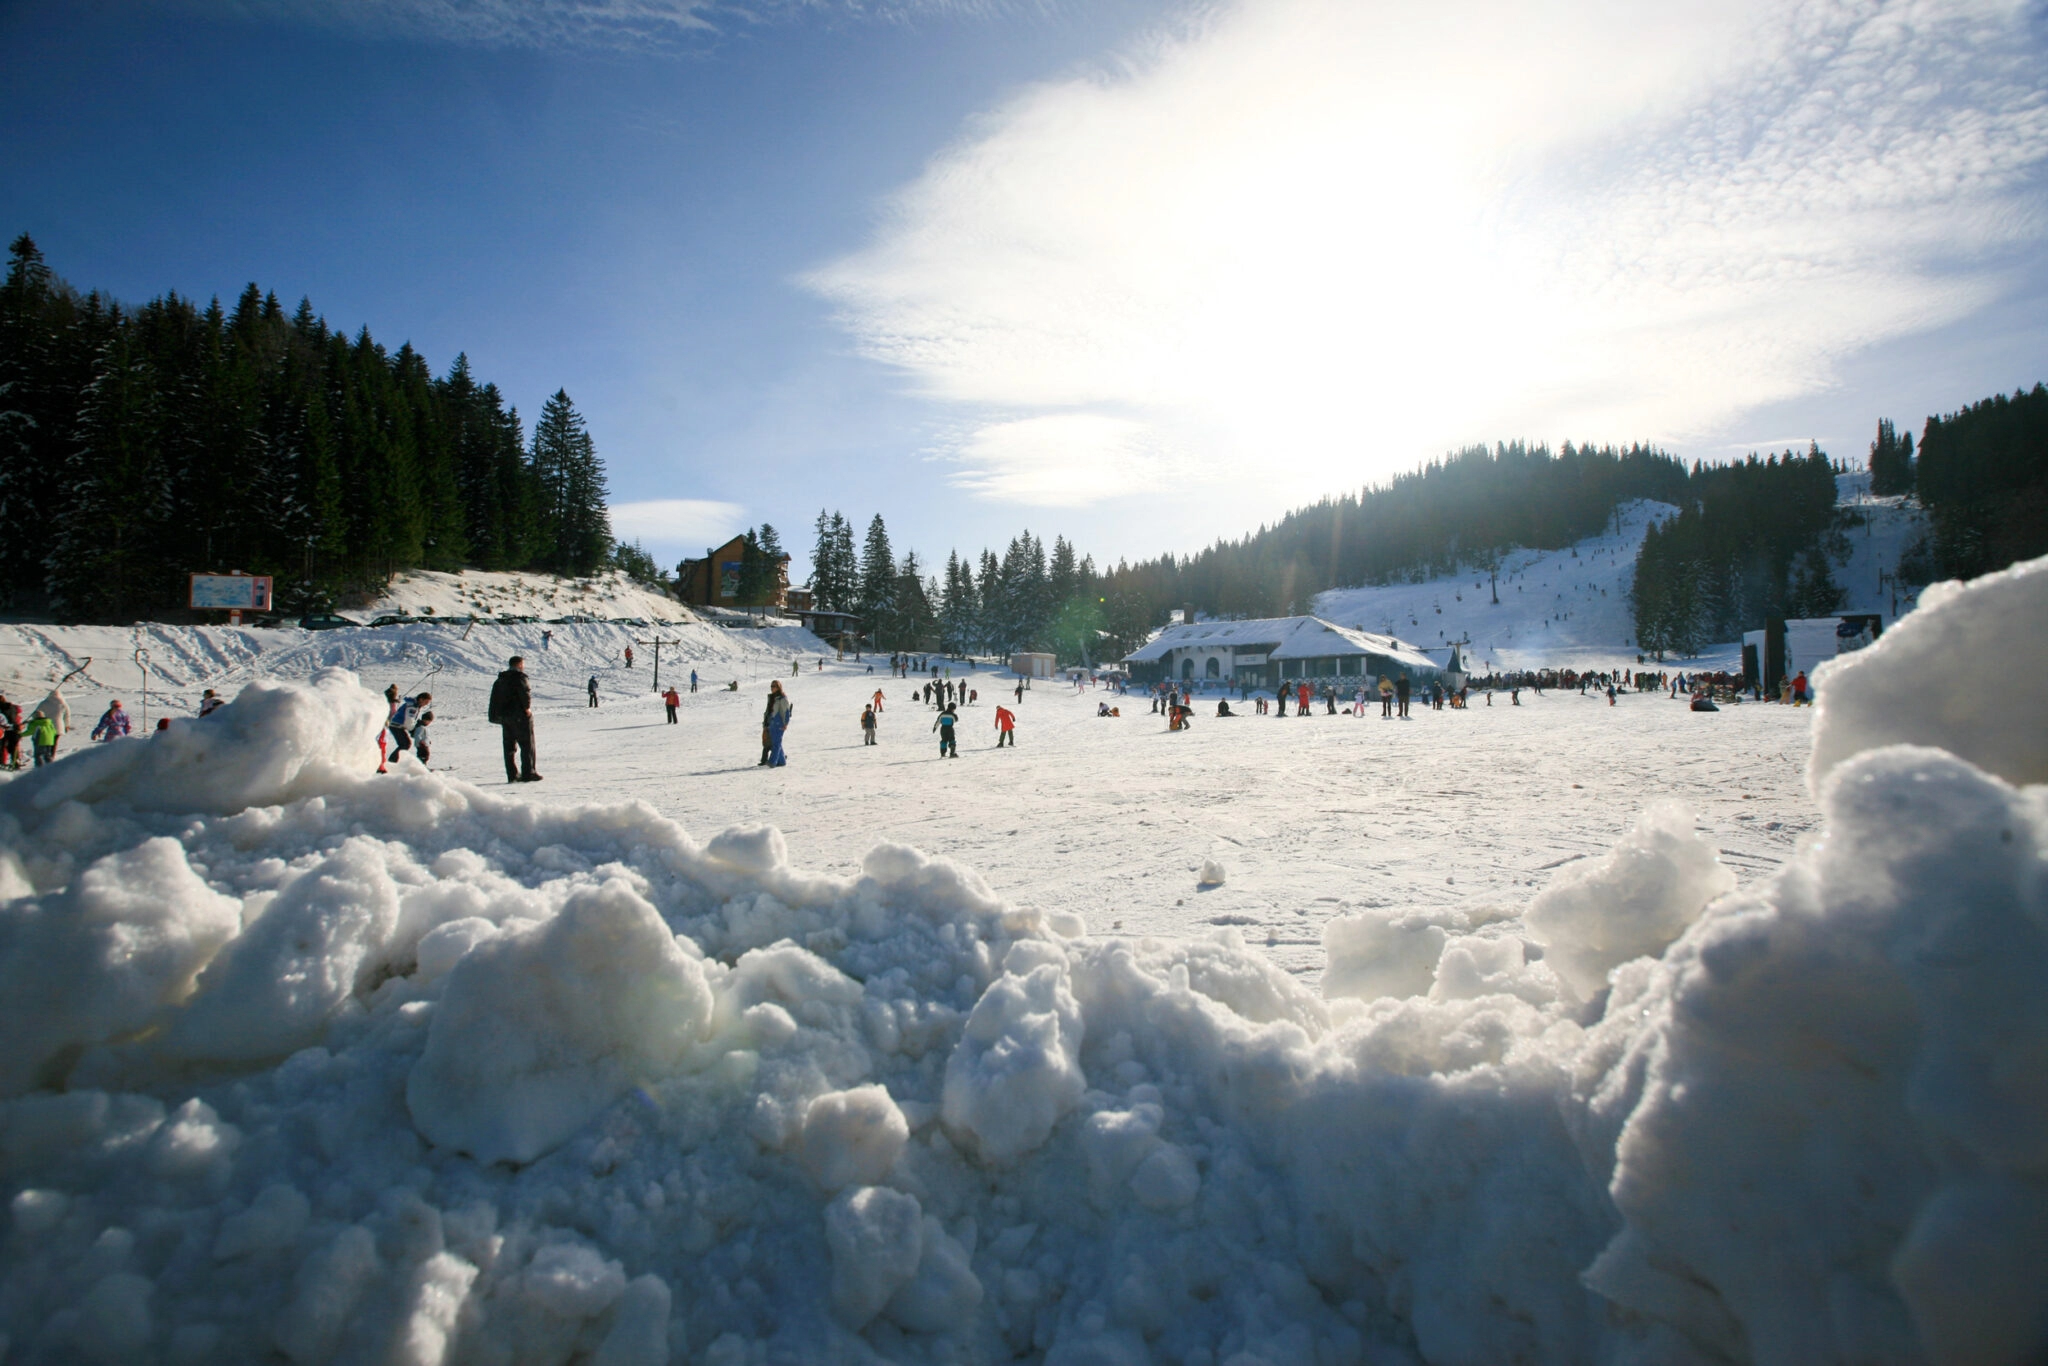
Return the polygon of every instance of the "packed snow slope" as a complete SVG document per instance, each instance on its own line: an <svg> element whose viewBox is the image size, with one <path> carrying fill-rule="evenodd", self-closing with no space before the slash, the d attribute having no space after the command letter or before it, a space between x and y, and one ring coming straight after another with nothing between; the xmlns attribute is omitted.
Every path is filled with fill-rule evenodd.
<svg viewBox="0 0 2048 1366"><path fill-rule="evenodd" d="M1648 526L1676 514L1675 506L1641 499L1620 506L1606 533L1558 551L1514 550L1503 557L1496 584L1481 570L1437 576L1418 583L1328 590L1314 598L1314 614L1336 623L1394 635L1443 657L1449 643L1469 640L1468 658L1479 671L1551 668L1617 670L1635 667L1634 631L1629 602L1636 558ZM1903 554L1928 531L1925 516L1909 498L1871 496L1867 471L1837 476L1838 512L1848 514L1832 572L1844 595L1840 611L1883 612L1886 627L1912 607L1917 590L1898 587L1890 580ZM1711 646L1693 659L1675 662L1678 668L1740 669L1740 641Z"/></svg>
<svg viewBox="0 0 2048 1366"><path fill-rule="evenodd" d="M686 605L615 570L580 579L525 572L468 570L445 572L419 570L398 573L380 596L352 612L366 621L385 613L450 617L538 616L544 620L581 614L602 619L633 618L647 621L690 622L698 619Z"/></svg>
<svg viewBox="0 0 2048 1366"><path fill-rule="evenodd" d="M11 1361L799 1362L1294 1363L2037 1361L2048 1348L2048 753L2028 719L2048 705L2048 560L1941 588L1876 646L1823 669L1808 777L1824 824L1778 874L1739 887L1678 804L1649 804L1624 838L1507 908L1365 907L1328 925L1322 992L1308 991L1235 934L1127 938L1007 901L967 867L884 841L850 877L805 872L772 827L737 825L700 841L640 801L545 806L419 768L367 773L383 702L345 670L250 685L213 717L71 757L0 788L0 1174L9 1214L0 1256L0 1355ZM1997 646L2013 663L2009 690L1929 696L1922 679Z"/></svg>

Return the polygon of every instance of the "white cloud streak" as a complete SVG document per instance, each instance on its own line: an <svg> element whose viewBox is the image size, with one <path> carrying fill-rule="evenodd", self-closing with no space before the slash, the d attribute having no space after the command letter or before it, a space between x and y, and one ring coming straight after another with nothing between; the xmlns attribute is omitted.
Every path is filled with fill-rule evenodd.
<svg viewBox="0 0 2048 1366"><path fill-rule="evenodd" d="M893 20L940 12L983 11L1001 0L227 0L235 11L258 20L306 23L368 34L402 36L477 46L554 51L670 52L692 48L730 30L812 14Z"/></svg>
<svg viewBox="0 0 2048 1366"><path fill-rule="evenodd" d="M1355 477L1378 477L1462 441L1508 435L1685 442L1766 404L1823 391L1857 350L1965 317L1996 298L2019 252L2040 249L2048 123L2042 46L2026 5L1985 0L1680 0L1672 4L1264 0L1233 5L1109 69L1032 87L981 121L892 200L870 245L810 275L867 354L900 368L920 390L965 416L965 432L947 447L962 486L1010 503L1068 505L1188 480L1235 484L1250 461L1268 495L1306 496Z"/></svg>
<svg viewBox="0 0 2048 1366"><path fill-rule="evenodd" d="M614 536L623 542L641 541L650 548L659 547L701 556L704 547L719 545L743 529L744 508L737 504L712 500L682 499L660 499L611 504L608 509Z"/></svg>

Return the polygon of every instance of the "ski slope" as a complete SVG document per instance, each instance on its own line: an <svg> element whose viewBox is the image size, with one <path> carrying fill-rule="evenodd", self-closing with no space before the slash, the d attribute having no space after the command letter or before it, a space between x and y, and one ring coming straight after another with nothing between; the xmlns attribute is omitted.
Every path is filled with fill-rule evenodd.
<svg viewBox="0 0 2048 1366"><path fill-rule="evenodd" d="M1442 657L1450 642L1470 641L1467 657L1479 671L1526 669L1620 670L1637 664L1629 599L1636 557L1648 526L1677 512L1671 505L1641 499L1621 506L1607 532L1558 551L1515 550L1503 558L1496 589L1481 570L1438 576L1419 583L1329 590L1315 597L1314 614L1337 623L1398 636ZM1838 509L1854 524L1842 526L1844 555L1832 560L1834 579L1844 592L1840 612L1881 612L1887 628L1916 603L1918 591L1892 581L1902 555L1928 531L1927 518L1910 498L1871 496L1867 471L1837 476ZM1740 669L1740 640L1709 645L1695 657L1670 662L1687 669Z"/></svg>

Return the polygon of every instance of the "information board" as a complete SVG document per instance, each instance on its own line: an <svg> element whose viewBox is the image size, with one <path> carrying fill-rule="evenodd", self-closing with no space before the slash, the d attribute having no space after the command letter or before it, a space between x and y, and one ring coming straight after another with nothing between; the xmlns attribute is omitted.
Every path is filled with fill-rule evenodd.
<svg viewBox="0 0 2048 1366"><path fill-rule="evenodd" d="M268 611L271 606L273 580L271 576L195 574L190 575L190 607L197 610L233 610Z"/></svg>

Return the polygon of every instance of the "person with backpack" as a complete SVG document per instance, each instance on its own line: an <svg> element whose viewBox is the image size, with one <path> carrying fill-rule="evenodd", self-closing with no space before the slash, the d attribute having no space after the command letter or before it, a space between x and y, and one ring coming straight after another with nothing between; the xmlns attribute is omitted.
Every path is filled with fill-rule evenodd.
<svg viewBox="0 0 2048 1366"><path fill-rule="evenodd" d="M681 700L678 691L672 686L662 694L666 712L666 724L678 724L678 710Z"/></svg>
<svg viewBox="0 0 2048 1366"><path fill-rule="evenodd" d="M956 728L958 719L954 707L948 706L939 715L932 728L940 734L940 757L958 757Z"/></svg>
<svg viewBox="0 0 2048 1366"><path fill-rule="evenodd" d="M115 699L94 727L90 738L97 743L130 736L132 729L131 720L119 700Z"/></svg>
<svg viewBox="0 0 2048 1366"><path fill-rule="evenodd" d="M878 726L873 705L869 705L864 708L861 718L860 724L863 734L863 744L870 746L877 744L877 732Z"/></svg>
<svg viewBox="0 0 2048 1366"><path fill-rule="evenodd" d="M999 705L994 712L994 724L999 733L997 747L1009 746L1015 748L1014 735L1016 720L1015 714L1006 707Z"/></svg>
<svg viewBox="0 0 2048 1366"><path fill-rule="evenodd" d="M500 727L507 783L541 781L542 775L537 774L530 684L523 670L523 657L513 656L494 682L488 703L487 721ZM515 749L520 763L515 770Z"/></svg>
<svg viewBox="0 0 2048 1366"><path fill-rule="evenodd" d="M34 767L39 768L55 759L59 736L55 719L39 710L30 719L25 731L32 745Z"/></svg>
<svg viewBox="0 0 2048 1366"><path fill-rule="evenodd" d="M759 766L781 767L786 765L786 756L783 749L783 739L793 713L793 705L777 679L771 685L763 717L763 755Z"/></svg>
<svg viewBox="0 0 2048 1366"><path fill-rule="evenodd" d="M599 706L599 687L597 678L594 674L589 677L587 684L588 707L594 709Z"/></svg>

